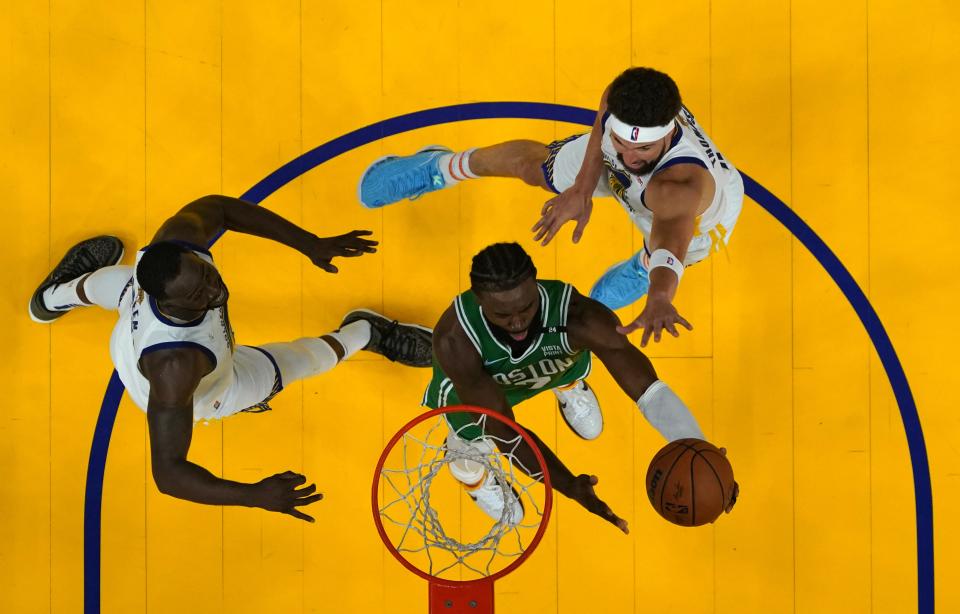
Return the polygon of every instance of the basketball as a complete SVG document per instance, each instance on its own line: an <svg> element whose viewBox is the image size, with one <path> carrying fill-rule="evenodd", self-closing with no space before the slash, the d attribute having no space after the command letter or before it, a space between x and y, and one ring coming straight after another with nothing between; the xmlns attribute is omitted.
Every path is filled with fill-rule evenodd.
<svg viewBox="0 0 960 614"><path fill-rule="evenodd" d="M654 456L647 471L646 482L648 497L655 510L664 518L674 524L687 527L698 526L715 521L723 512L732 495L734 487L734 477L731 465L724 454L716 447L708 442L697 439L681 439L667 444Z"/></svg>

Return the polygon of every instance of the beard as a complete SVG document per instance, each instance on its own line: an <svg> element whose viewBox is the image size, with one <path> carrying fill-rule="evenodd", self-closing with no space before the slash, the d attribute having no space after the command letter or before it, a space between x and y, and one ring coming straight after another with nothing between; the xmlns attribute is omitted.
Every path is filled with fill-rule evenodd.
<svg viewBox="0 0 960 614"><path fill-rule="evenodd" d="M666 149L665 148L657 158L651 161L645 162L635 167L627 164L624 160L622 154L617 154L618 159L625 169L636 175L643 175L652 172L666 153Z"/></svg>

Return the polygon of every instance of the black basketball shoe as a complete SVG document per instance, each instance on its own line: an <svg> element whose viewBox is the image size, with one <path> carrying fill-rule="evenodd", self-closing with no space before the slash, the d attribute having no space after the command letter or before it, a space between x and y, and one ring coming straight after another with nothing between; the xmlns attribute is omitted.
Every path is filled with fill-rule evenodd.
<svg viewBox="0 0 960 614"><path fill-rule="evenodd" d="M28 308L29 314L32 320L39 323L50 323L66 313L70 310L50 310L44 303L42 295L49 288L55 285L67 282L88 273L91 273L101 268L119 263L124 253L123 245L119 238L111 236L100 236L80 242L72 247L32 295Z"/></svg>
<svg viewBox="0 0 960 614"><path fill-rule="evenodd" d="M382 355L388 359L411 367L432 367L432 329L414 324L400 323L367 309L357 309L347 313L340 325L340 329L354 321L365 320L371 325L371 339L363 349Z"/></svg>

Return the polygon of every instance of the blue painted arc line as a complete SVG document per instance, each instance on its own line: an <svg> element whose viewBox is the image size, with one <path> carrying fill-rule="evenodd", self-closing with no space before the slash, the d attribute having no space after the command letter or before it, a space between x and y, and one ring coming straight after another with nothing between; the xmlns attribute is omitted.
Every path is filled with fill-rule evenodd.
<svg viewBox="0 0 960 614"><path fill-rule="evenodd" d="M928 462L923 433L914 399L902 365L878 316L866 296L839 259L818 235L785 203L743 172L745 193L788 229L811 253L836 283L861 320L880 358L897 401L907 438L913 474L916 515L918 590L918 614L934 614L934 556L932 494ZM240 197L255 203L259 203L287 183L328 160L379 139L425 127L460 121L483 119L539 119L592 126L596 114L595 110L556 104L528 102L482 102L434 108L395 117L372 124L336 138L305 153L274 171ZM109 380L95 428L88 467L84 508L84 610L86 614L100 614L101 510L104 473L110 438L124 388L115 370Z"/></svg>

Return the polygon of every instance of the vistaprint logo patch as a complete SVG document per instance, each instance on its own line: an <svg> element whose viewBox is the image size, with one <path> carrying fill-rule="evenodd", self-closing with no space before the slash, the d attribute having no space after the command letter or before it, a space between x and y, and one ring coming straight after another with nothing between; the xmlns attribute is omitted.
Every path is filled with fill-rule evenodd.
<svg viewBox="0 0 960 614"><path fill-rule="evenodd" d="M541 348L544 355L549 356L561 355L565 353L564 352L561 346L555 345L546 345Z"/></svg>

